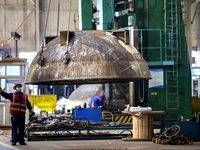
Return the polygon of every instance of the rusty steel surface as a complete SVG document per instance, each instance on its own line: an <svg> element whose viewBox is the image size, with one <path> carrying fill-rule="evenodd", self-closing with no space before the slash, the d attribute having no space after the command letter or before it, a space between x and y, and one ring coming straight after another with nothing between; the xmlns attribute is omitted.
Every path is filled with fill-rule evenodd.
<svg viewBox="0 0 200 150"><path fill-rule="evenodd" d="M75 31L74 36L70 41L68 45L61 46L59 37L53 40L45 46L43 53L44 58L44 62L42 66L37 63L40 53L38 53L32 62L29 68L25 81L26 84L35 84L39 85L44 84L51 84L49 85L58 84L82 84L101 83L105 83L126 82L140 80L150 79L151 77L149 69L144 59L138 51L134 47L130 45L126 45L120 40L110 33L102 31ZM69 63L65 63L67 50L70 55L70 59Z"/></svg>

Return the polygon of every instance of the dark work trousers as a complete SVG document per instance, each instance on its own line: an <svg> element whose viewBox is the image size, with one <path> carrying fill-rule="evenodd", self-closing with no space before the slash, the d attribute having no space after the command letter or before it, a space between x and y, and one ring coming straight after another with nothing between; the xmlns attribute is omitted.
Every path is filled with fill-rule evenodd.
<svg viewBox="0 0 200 150"><path fill-rule="evenodd" d="M25 116L21 116L11 115L12 132L11 142L14 143L18 143L16 142L23 143L24 143L25 139L24 141L24 136L25 120Z"/></svg>

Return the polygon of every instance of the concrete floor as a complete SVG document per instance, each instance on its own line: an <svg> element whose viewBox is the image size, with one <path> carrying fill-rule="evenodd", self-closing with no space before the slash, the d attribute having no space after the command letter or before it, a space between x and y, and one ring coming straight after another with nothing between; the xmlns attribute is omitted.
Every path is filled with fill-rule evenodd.
<svg viewBox="0 0 200 150"><path fill-rule="evenodd" d="M30 141L26 142L27 144L28 145L22 146L17 143L17 145L13 147L10 143L10 134L6 134L8 135L0 135L0 150L153 150L157 149L158 150L200 150L200 142L196 142L195 141L193 145L163 145L154 143L150 141L123 141L119 139L115 140L109 140L111 139L103 140L76 140L56 141Z"/></svg>

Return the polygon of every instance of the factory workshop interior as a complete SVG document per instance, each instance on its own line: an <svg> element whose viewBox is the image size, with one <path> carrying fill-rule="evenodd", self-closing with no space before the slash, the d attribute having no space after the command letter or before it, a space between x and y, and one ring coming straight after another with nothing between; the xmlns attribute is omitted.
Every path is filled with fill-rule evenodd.
<svg viewBox="0 0 200 150"><path fill-rule="evenodd" d="M11 129L10 100L0 96L0 150L7 150L59 150L71 149L104 150L181 149L200 149L200 133L199 129L200 99L200 55L199 51L200 41L200 0L0 0L1 13L0 50L0 86L2 90L8 93L14 92L13 86L17 81L23 85L22 91L27 94L34 112L32 116L27 109L26 116L24 134L26 145L11 145ZM90 100L95 97L102 98L104 104L96 106L93 101L90 106Z"/></svg>

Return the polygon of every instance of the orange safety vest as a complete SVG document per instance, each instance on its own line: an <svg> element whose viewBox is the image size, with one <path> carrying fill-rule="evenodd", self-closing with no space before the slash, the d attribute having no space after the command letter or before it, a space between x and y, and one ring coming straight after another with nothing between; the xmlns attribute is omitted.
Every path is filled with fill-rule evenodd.
<svg viewBox="0 0 200 150"><path fill-rule="evenodd" d="M20 99L17 93L15 91L13 94L13 99L10 104L10 112L12 115L16 115L25 116L26 112L26 108L27 96L26 94L22 93L22 100L20 103Z"/></svg>

